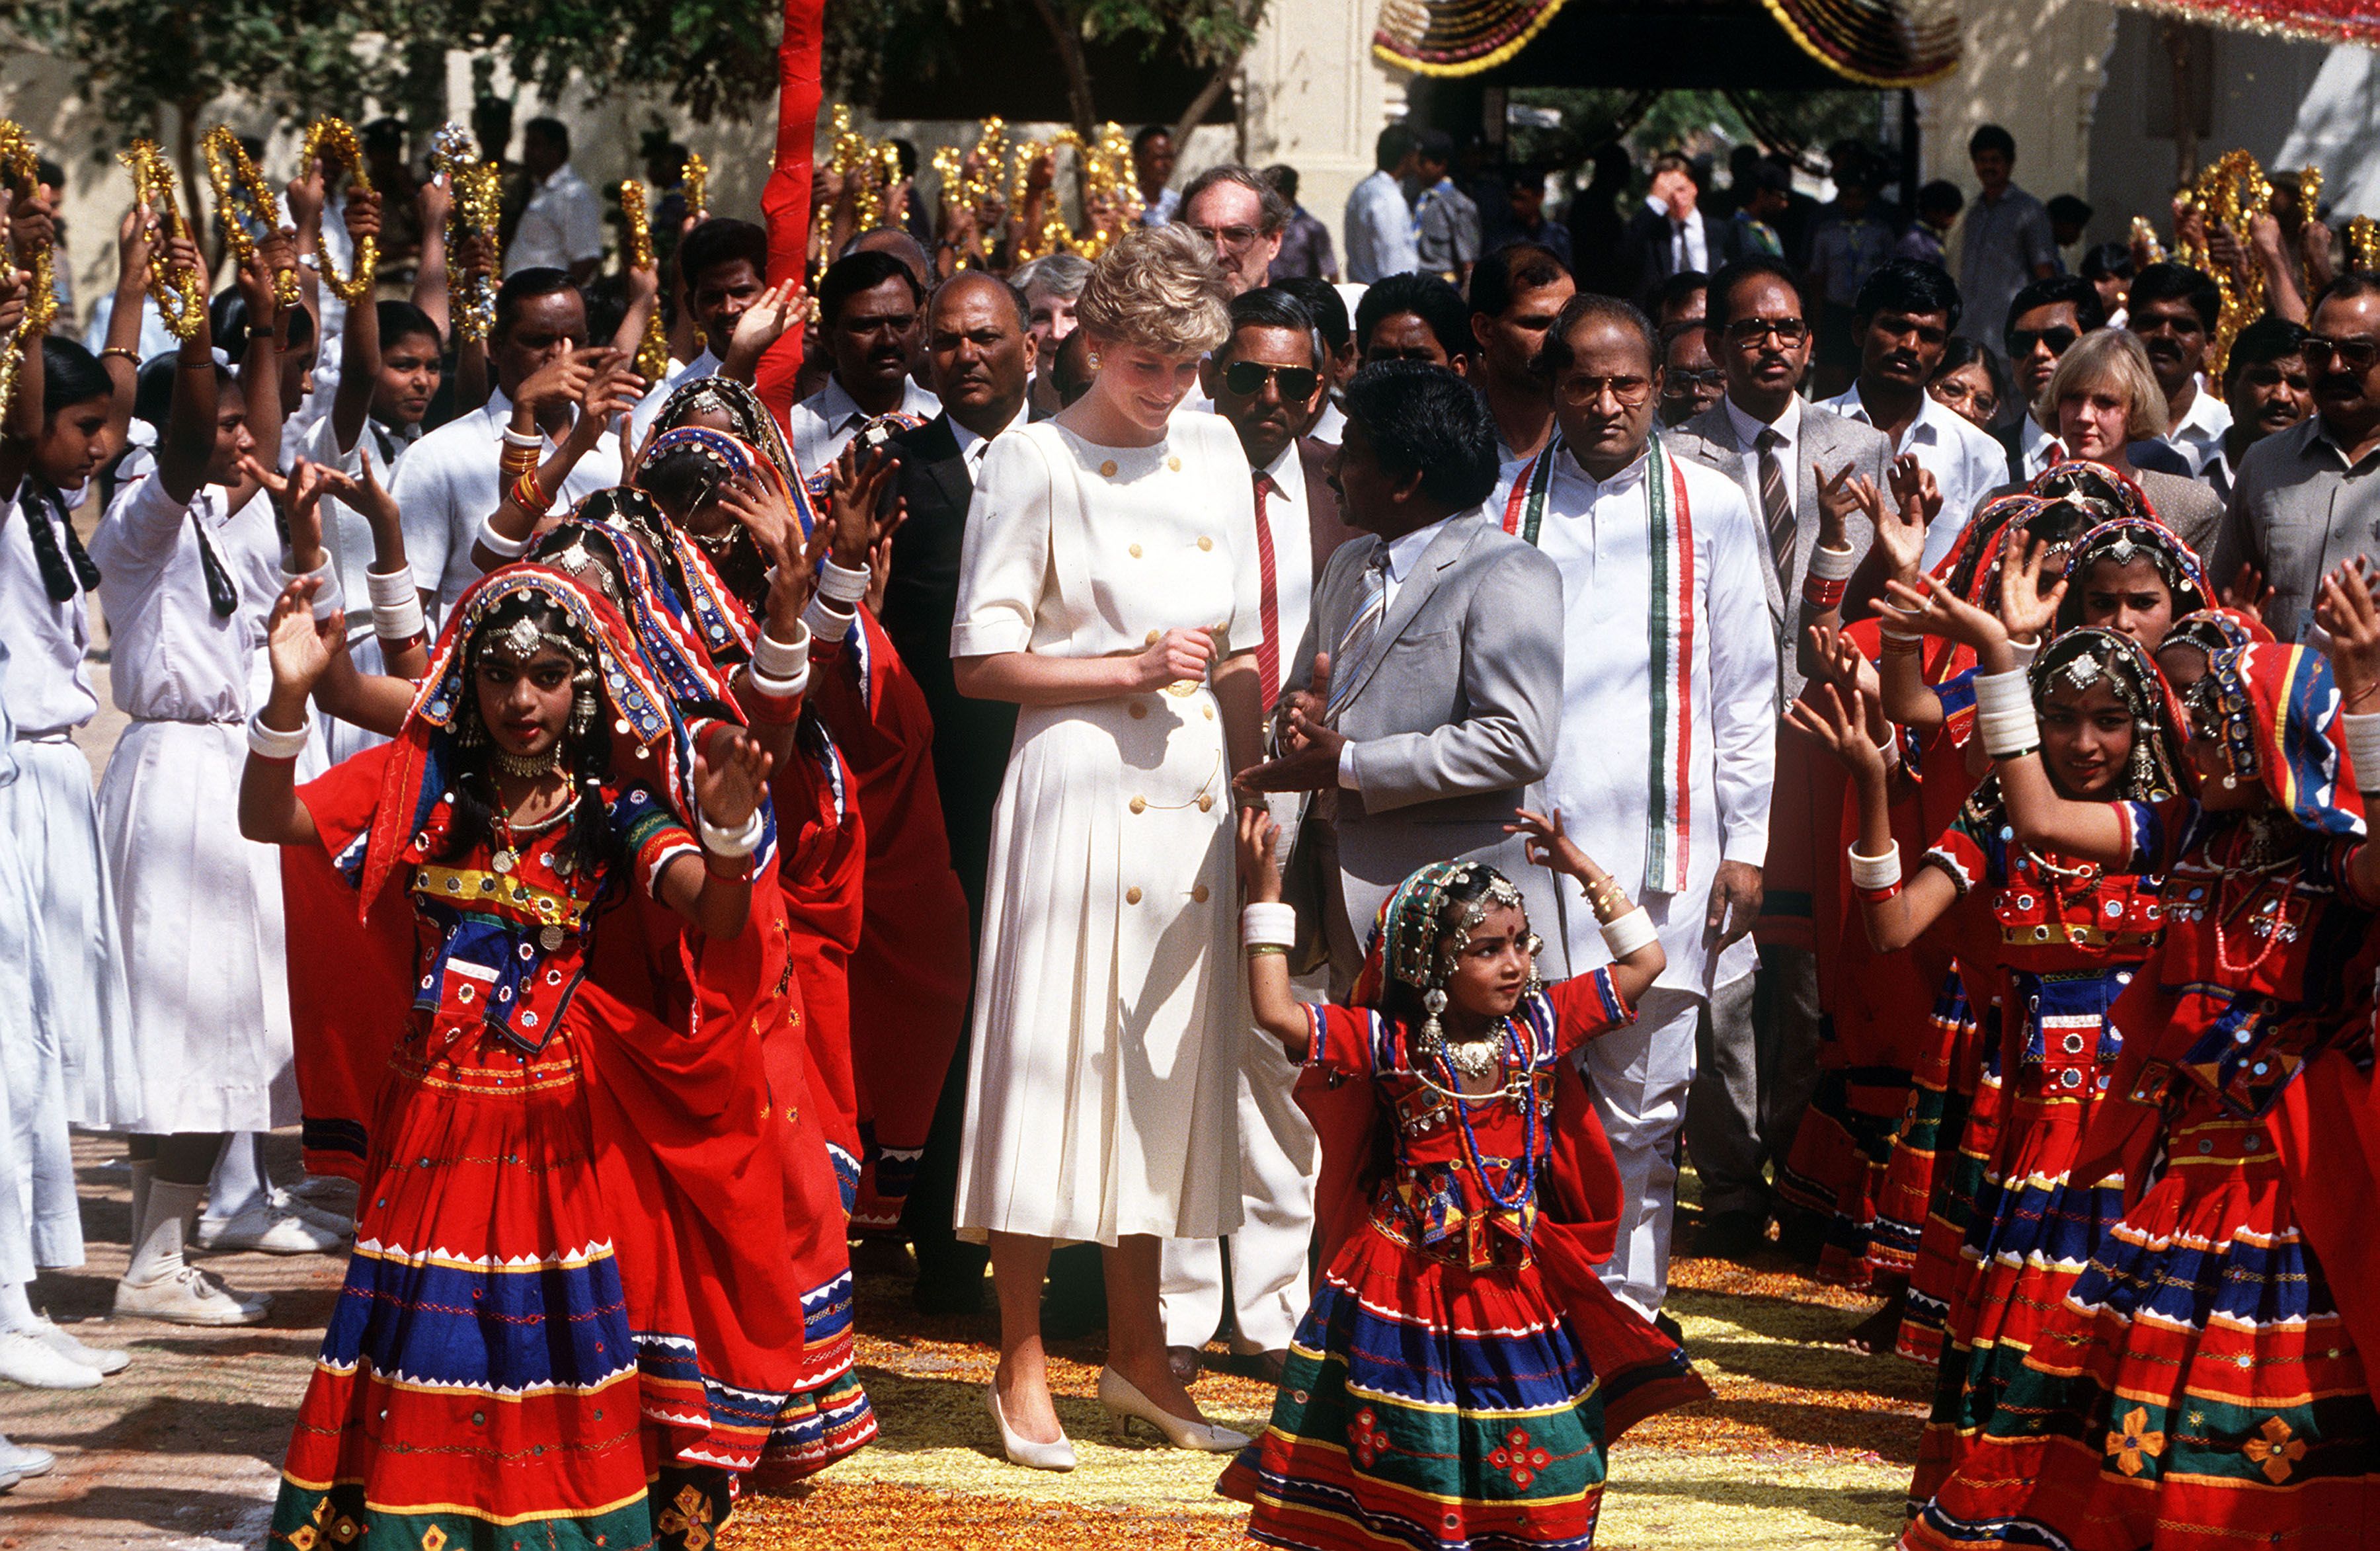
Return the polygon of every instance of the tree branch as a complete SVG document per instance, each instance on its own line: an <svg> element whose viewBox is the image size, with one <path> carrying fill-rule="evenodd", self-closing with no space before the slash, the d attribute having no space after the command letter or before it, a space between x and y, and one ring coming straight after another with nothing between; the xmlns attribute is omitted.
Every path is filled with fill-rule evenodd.
<svg viewBox="0 0 2380 1551"><path fill-rule="evenodd" d="M1093 140L1097 132L1096 104L1078 26L1060 17L1052 0L1033 0L1034 7L1056 44L1066 77L1070 108L1074 116L1074 127L1087 144Z"/></svg>
<svg viewBox="0 0 2380 1551"><path fill-rule="evenodd" d="M1248 42L1215 65L1210 76L1173 126L1170 136L1177 148L1186 148L1190 135L1226 93L1238 72L1265 13L1267 0L1246 0L1245 6L1233 6Z"/></svg>

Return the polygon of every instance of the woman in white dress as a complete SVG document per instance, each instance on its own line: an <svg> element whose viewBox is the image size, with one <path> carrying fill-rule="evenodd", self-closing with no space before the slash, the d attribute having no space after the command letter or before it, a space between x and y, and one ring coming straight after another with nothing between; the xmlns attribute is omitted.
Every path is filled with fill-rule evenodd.
<svg viewBox="0 0 2380 1551"><path fill-rule="evenodd" d="M1078 302L1098 373L1090 392L1055 418L1005 433L990 444L969 513L951 649L959 690L1023 706L998 806L987 889L956 1220L961 1235L989 1242L1002 1318L1002 1361L988 1400L1013 1461L1063 1470L1075 1462L1049 1396L1039 1334L1040 1290L1053 1242L1095 1242L1103 1246L1111 1342L1099 1398L1112 1414L1147 1421L1178 1447L1228 1450L1245 1440L1207 1424L1169 1368L1158 1308L1162 1239L1219 1237L1238 1226L1235 1072L1247 1025L1234 950L1231 777L1258 757L1258 569L1250 476L1233 431L1219 418L1174 412L1194 383L1201 357L1228 334L1229 284L1207 246L1183 227L1134 229L1101 256Z"/></svg>

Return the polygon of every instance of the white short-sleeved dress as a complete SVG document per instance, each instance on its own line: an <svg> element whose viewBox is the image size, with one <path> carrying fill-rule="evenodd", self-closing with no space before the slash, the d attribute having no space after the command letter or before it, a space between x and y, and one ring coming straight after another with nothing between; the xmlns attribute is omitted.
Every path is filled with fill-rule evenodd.
<svg viewBox="0 0 2380 1551"><path fill-rule="evenodd" d="M999 1231L1111 1245L1123 1234L1212 1239L1240 1223L1236 1081L1247 1021L1238 971L1230 782L1220 708L1206 683L1099 701L1023 708L994 818L955 1222L964 1238ZM992 442L969 510L952 644L954 658L1019 651L1081 658L1138 653L1168 629L1225 627L1227 652L1253 649L1260 636L1252 482L1232 430L1214 416L1184 416L1153 447L1100 447L1050 421L1013 430Z"/></svg>

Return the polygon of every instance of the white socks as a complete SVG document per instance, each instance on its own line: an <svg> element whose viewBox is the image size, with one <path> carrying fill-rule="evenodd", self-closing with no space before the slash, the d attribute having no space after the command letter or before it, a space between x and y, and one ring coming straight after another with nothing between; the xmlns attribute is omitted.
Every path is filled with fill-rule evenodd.
<svg viewBox="0 0 2380 1551"><path fill-rule="evenodd" d="M130 1217L128 1228L128 1242L132 1250L137 1251L141 1239L150 1189L155 1168L153 1159L129 1161L128 1165L130 1175Z"/></svg>
<svg viewBox="0 0 2380 1551"><path fill-rule="evenodd" d="M186 1223L197 1208L205 1186L152 1180L148 1189L145 1216L137 1231L131 1261L124 1278L127 1283L145 1286L169 1278L183 1269Z"/></svg>
<svg viewBox="0 0 2380 1551"><path fill-rule="evenodd" d="M207 1218L212 1221L225 1221L251 1209L262 1209L268 1203L269 1180L263 1163L264 1135L254 1133L236 1133L227 1136L218 1157L208 1190Z"/></svg>
<svg viewBox="0 0 2380 1551"><path fill-rule="evenodd" d="M28 1294L28 1283L0 1282L0 1333L33 1327L38 1323Z"/></svg>

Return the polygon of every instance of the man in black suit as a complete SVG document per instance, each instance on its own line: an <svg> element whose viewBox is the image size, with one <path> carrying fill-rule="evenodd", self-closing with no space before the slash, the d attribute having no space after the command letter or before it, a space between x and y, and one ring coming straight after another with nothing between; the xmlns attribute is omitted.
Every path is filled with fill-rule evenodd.
<svg viewBox="0 0 2380 1551"><path fill-rule="evenodd" d="M1634 259L1635 294L1649 305L1652 295L1673 274L1692 270L1710 274L1742 254L1742 238L1736 224L1698 210L1699 190L1686 157L1667 151L1655 160L1652 181L1644 204L1629 221L1625 247Z"/></svg>
<svg viewBox="0 0 2380 1551"><path fill-rule="evenodd" d="M945 282L932 297L928 321L929 366L943 411L925 425L892 436L887 445L899 462L894 482L908 515L893 538L880 622L927 699L934 722L933 759L952 860L969 903L971 936L979 933L993 809L1002 780L1018 710L1013 703L965 697L954 687L949 649L965 527L974 485L990 439L1027 419L1026 395L1036 357L1026 300L1007 282L979 271L965 271ZM951 1226L968 1060L964 1039L952 1062L903 1221L917 1255L917 1303L926 1312L971 1312L980 1301L985 1251L955 1241Z"/></svg>

